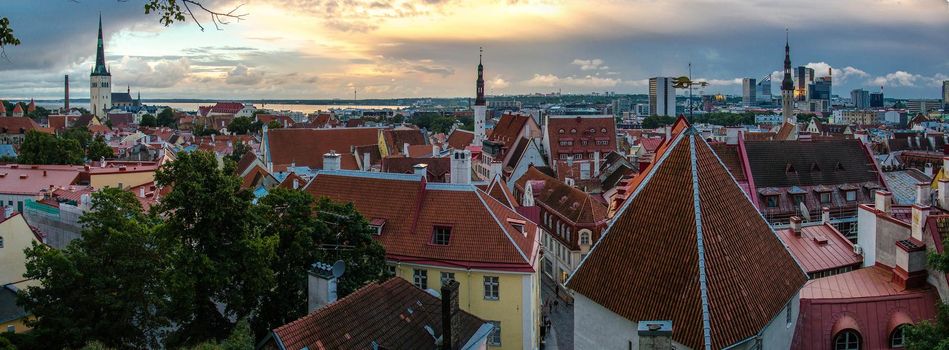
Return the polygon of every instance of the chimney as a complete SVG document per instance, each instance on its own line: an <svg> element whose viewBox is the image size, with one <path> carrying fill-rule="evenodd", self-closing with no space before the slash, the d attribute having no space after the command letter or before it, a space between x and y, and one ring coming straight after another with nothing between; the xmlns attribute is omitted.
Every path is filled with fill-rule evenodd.
<svg viewBox="0 0 949 350"><path fill-rule="evenodd" d="M892 197L892 193L884 190L876 190L874 198L875 200L875 209L879 210L887 214L891 214Z"/></svg>
<svg viewBox="0 0 949 350"><path fill-rule="evenodd" d="M427 169L428 165L423 163L420 163L413 166L414 172L414 174L423 176L427 176Z"/></svg>
<svg viewBox="0 0 949 350"><path fill-rule="evenodd" d="M451 172L451 183L460 184L469 184L471 181L471 154L470 150L453 150L453 152L450 160Z"/></svg>
<svg viewBox="0 0 949 350"><path fill-rule="evenodd" d="M405 157L409 157L409 144L407 143L403 143L403 145L402 152Z"/></svg>
<svg viewBox="0 0 949 350"><path fill-rule="evenodd" d="M333 265L319 262L312 264L308 272L307 286L308 298L308 302L307 313L311 312L320 308L337 300L337 278L342 275L343 271L342 267L346 265L340 261Z"/></svg>
<svg viewBox="0 0 949 350"><path fill-rule="evenodd" d="M923 172L926 176L931 178L933 177L934 169L932 164L930 163L926 163L924 166Z"/></svg>
<svg viewBox="0 0 949 350"><path fill-rule="evenodd" d="M892 281L900 285L905 289L918 288L926 285L927 273L927 251L924 243L918 240L911 238L910 239L902 240L896 242L897 247L896 252L896 262L893 268L893 274Z"/></svg>
<svg viewBox="0 0 949 350"><path fill-rule="evenodd" d="M726 144L729 145L737 145L738 143L738 134L741 132L742 128L738 127L727 127L726 130Z"/></svg>
<svg viewBox="0 0 949 350"><path fill-rule="evenodd" d="M929 203L929 198L930 188L928 183L918 183L916 186L917 197L916 202L912 207L911 237L920 242L923 240L922 232L928 216L930 208Z"/></svg>
<svg viewBox="0 0 949 350"><path fill-rule="evenodd" d="M364 152L363 155L363 170L366 171L370 171L371 169L370 159L370 155L368 152Z"/></svg>
<svg viewBox="0 0 949 350"><path fill-rule="evenodd" d="M271 162L267 162L266 167L267 165L267 171L271 173L273 172L273 163Z"/></svg>
<svg viewBox="0 0 949 350"><path fill-rule="evenodd" d="M830 222L830 208L828 207L822 207L822 214L821 219L822 224L829 224Z"/></svg>
<svg viewBox="0 0 949 350"><path fill-rule="evenodd" d="M145 188L143 185L141 188L140 186L140 191L139 196L143 198L145 197Z"/></svg>
<svg viewBox="0 0 949 350"><path fill-rule="evenodd" d="M594 162L593 167L594 165L593 173L594 171L594 177L599 177L600 175L600 151L598 150L594 152Z"/></svg>
<svg viewBox="0 0 949 350"><path fill-rule="evenodd" d="M432 146L432 153L433 157L438 155L440 152L440 148L438 145L434 144Z"/></svg>
<svg viewBox="0 0 949 350"><path fill-rule="evenodd" d="M340 170L341 166L340 161L340 155L333 150L329 150L331 151L323 155L323 170Z"/></svg>
<svg viewBox="0 0 949 350"><path fill-rule="evenodd" d="M295 178L294 178L292 182L292 187L294 190L299 189L299 180Z"/></svg>
<svg viewBox="0 0 949 350"><path fill-rule="evenodd" d="M638 331L639 349L646 350L673 350L671 337L673 329L671 320L656 321L642 321L638 322Z"/></svg>
<svg viewBox="0 0 949 350"><path fill-rule="evenodd" d="M801 217L797 216L792 216L790 219L790 228L794 234L795 236L800 237L801 235L801 225L802 221Z"/></svg>
<svg viewBox="0 0 949 350"><path fill-rule="evenodd" d="M460 343L461 331L458 292L459 282L453 280L449 280L441 287L442 321L442 350L450 350Z"/></svg>
<svg viewBox="0 0 949 350"><path fill-rule="evenodd" d="M69 76L65 74L65 88L64 109L64 114L69 114L70 107L69 104Z"/></svg>
<svg viewBox="0 0 949 350"><path fill-rule="evenodd" d="M949 209L949 166L949 157L943 157L943 162L942 166L943 176L938 182L937 187L937 204L940 208L945 209Z"/></svg>

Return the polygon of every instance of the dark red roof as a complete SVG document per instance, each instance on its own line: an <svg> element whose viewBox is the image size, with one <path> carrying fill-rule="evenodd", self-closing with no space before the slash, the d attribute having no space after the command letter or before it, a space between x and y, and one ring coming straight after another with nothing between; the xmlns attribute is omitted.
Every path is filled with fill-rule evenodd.
<svg viewBox="0 0 949 350"><path fill-rule="evenodd" d="M695 128L687 127L659 150L660 157L641 175L634 193L619 211L610 228L605 232L568 282L568 287L617 314L634 322L644 320L672 320L676 329L672 339L690 348L724 348L754 336L781 312L807 280L804 272L732 178Z"/></svg>
<svg viewBox="0 0 949 350"><path fill-rule="evenodd" d="M593 199L591 195L579 189L569 186L557 179L550 177L531 164L525 173L514 184L523 194L527 182L531 181L534 185L533 192L535 201L544 203L550 209L576 224L594 224L601 223L607 219L607 209L605 205Z"/></svg>
<svg viewBox="0 0 949 350"><path fill-rule="evenodd" d="M489 139L491 141L502 144L507 144L512 145L519 138L524 127L531 118L530 116L520 115L504 114L496 124Z"/></svg>
<svg viewBox="0 0 949 350"><path fill-rule="evenodd" d="M473 132L459 129L455 129L449 134L447 142L449 148L456 149L464 149L471 144L474 138Z"/></svg>
<svg viewBox="0 0 949 350"><path fill-rule="evenodd" d="M439 158L425 157L416 158L399 156L390 156L382 159L381 166L381 172L394 173L411 174L415 171L414 166L418 164L427 164L428 181L435 182L448 182L450 179L450 158L443 157Z"/></svg>
<svg viewBox="0 0 949 350"><path fill-rule="evenodd" d="M513 209L517 209L519 206L518 202L511 191L509 190L508 185L499 175L491 183L486 191L491 196L503 204Z"/></svg>
<svg viewBox="0 0 949 350"><path fill-rule="evenodd" d="M239 112L240 110L244 108L243 104L238 102L219 102L210 108L210 112L227 114L231 114Z"/></svg>
<svg viewBox="0 0 949 350"><path fill-rule="evenodd" d="M351 202L364 217L386 219L381 235L374 237L384 245L389 260L422 262L472 268L507 269L517 271L534 271L538 247L538 227L473 185L441 184L423 182L421 176L372 172L340 171L336 172L322 172L309 183L305 190L317 198L324 196L346 203ZM452 227L450 243L446 246L431 245L434 226L448 226ZM525 232L519 232L514 225L523 222Z"/></svg>
<svg viewBox="0 0 949 350"><path fill-rule="evenodd" d="M420 130L418 129L388 129L382 131L384 141L390 155L403 153L403 148L406 143L411 146L416 145L425 145L425 139ZM428 147L429 153L431 153L431 146Z"/></svg>
<svg viewBox="0 0 949 350"><path fill-rule="evenodd" d="M128 127L134 123L134 116L130 113L111 113L107 116L111 122L112 126L116 128L124 128Z"/></svg>
<svg viewBox="0 0 949 350"><path fill-rule="evenodd" d="M548 135L551 157L557 160L560 153L577 154L581 153L585 154L594 152L598 150L604 155L617 149L615 119L610 114L601 116L551 116L548 120ZM560 138L568 139L573 142L572 146L560 146ZM606 141L606 145L597 145L597 141Z"/></svg>
<svg viewBox="0 0 949 350"><path fill-rule="evenodd" d="M853 244L830 224L802 227L800 236L795 235L791 229L783 229L776 232L797 260L808 274L849 266L859 266L863 260L862 256L853 252Z"/></svg>
<svg viewBox="0 0 949 350"><path fill-rule="evenodd" d="M73 124L78 118L78 116L66 115L52 115L48 117L48 123L49 127L55 130L63 130L67 128Z"/></svg>
<svg viewBox="0 0 949 350"><path fill-rule="evenodd" d="M281 125L287 127L293 127L295 124L294 120L288 116L284 115L262 114L257 114L256 116L258 121L264 125L266 125L273 121L277 121Z"/></svg>
<svg viewBox="0 0 949 350"><path fill-rule="evenodd" d="M38 130L39 126L37 123L28 117L0 117L0 134L24 134L31 130Z"/></svg>
<svg viewBox="0 0 949 350"><path fill-rule="evenodd" d="M438 337L442 335L441 300L398 277L394 277L384 282L370 284L337 301L294 321L273 330L274 338L269 341L280 342L276 349L374 349L374 344L380 349L438 349L434 338L425 328L430 327ZM459 343L451 348L461 348L486 322L460 309L460 330Z"/></svg>
<svg viewBox="0 0 949 350"><path fill-rule="evenodd" d="M351 151L353 146L378 144L378 128L345 128L323 129L292 129L282 128L268 130L265 140L268 144L269 161L273 163L273 171L282 171L293 162L297 165L320 169L323 165L323 155L334 149L341 156L341 168L348 170L357 170L357 164Z"/></svg>

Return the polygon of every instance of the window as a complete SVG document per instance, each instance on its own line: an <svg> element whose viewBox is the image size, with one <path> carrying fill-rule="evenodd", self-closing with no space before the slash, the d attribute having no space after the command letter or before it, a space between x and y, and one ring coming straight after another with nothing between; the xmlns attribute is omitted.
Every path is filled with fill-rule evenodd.
<svg viewBox="0 0 949 350"><path fill-rule="evenodd" d="M583 153L579 153L577 154L576 154L574 158L577 159L582 160L583 158Z"/></svg>
<svg viewBox="0 0 949 350"><path fill-rule="evenodd" d="M859 350L861 343L859 335L855 331L851 330L845 330L837 334L834 339L834 350Z"/></svg>
<svg viewBox="0 0 949 350"><path fill-rule="evenodd" d="M605 128L601 128L601 133L607 133L607 129Z"/></svg>
<svg viewBox="0 0 949 350"><path fill-rule="evenodd" d="M488 346L501 346L501 330L500 321L488 321L493 327L492 332L488 335L487 342Z"/></svg>
<svg viewBox="0 0 949 350"><path fill-rule="evenodd" d="M609 140L597 140L596 143L598 145L603 146L608 145Z"/></svg>
<svg viewBox="0 0 949 350"><path fill-rule="evenodd" d="M427 270L417 269L413 269L413 278L415 286L421 289L427 289Z"/></svg>
<svg viewBox="0 0 949 350"><path fill-rule="evenodd" d="M439 245L448 245L450 240L451 231L451 227L443 226L434 226L433 233L432 244Z"/></svg>
<svg viewBox="0 0 949 350"><path fill-rule="evenodd" d="M563 129L559 129L558 132L560 134L564 134L565 132L565 130Z"/></svg>
<svg viewBox="0 0 949 350"><path fill-rule="evenodd" d="M577 131L575 128L570 130L571 134L576 134L577 132Z"/></svg>
<svg viewBox="0 0 949 350"><path fill-rule="evenodd" d="M590 236L588 232L582 232L581 231L579 240L581 245L589 245L590 243Z"/></svg>
<svg viewBox="0 0 949 350"><path fill-rule="evenodd" d="M515 223L513 223L511 224L515 231L516 231L522 234L526 234L523 224Z"/></svg>
<svg viewBox="0 0 949 350"><path fill-rule="evenodd" d="M821 193L820 194L820 203L823 204L827 204L831 203L831 199L832 197L830 192L823 192Z"/></svg>
<svg viewBox="0 0 949 350"><path fill-rule="evenodd" d="M765 197L766 201L766 206L769 208L774 208L778 206L778 197L774 195L770 195Z"/></svg>
<svg viewBox="0 0 949 350"><path fill-rule="evenodd" d="M560 146L571 146L573 145L573 141L565 140L560 140L559 143Z"/></svg>
<svg viewBox="0 0 949 350"><path fill-rule="evenodd" d="M487 300L499 300L499 277L495 276L484 276L484 298Z"/></svg>
<svg viewBox="0 0 949 350"><path fill-rule="evenodd" d="M7 325L6 332L9 333L14 333L16 332L16 328L15 325Z"/></svg>
<svg viewBox="0 0 949 350"><path fill-rule="evenodd" d="M451 272L441 272L441 279L440 279L442 284L445 284L450 281L454 281L455 279L455 273Z"/></svg>
<svg viewBox="0 0 949 350"><path fill-rule="evenodd" d="M559 153L559 158L562 160L567 160L569 158L569 154L561 153L560 155Z"/></svg>
<svg viewBox="0 0 949 350"><path fill-rule="evenodd" d="M395 276L396 274L396 266L394 265L387 265L387 271L390 276Z"/></svg>
<svg viewBox="0 0 949 350"><path fill-rule="evenodd" d="M792 323L792 304L789 302L786 307L786 323L789 328Z"/></svg>
<svg viewBox="0 0 949 350"><path fill-rule="evenodd" d="M4 248L4 240L2 236L0 236L0 248Z"/></svg>
<svg viewBox="0 0 949 350"><path fill-rule="evenodd" d="M856 201L856 191L854 190L849 190L845 192L846 201L850 202L855 201Z"/></svg>
<svg viewBox="0 0 949 350"><path fill-rule="evenodd" d="M904 333L907 325L903 324L896 327L892 334L890 336L890 348L905 348L905 337Z"/></svg>
<svg viewBox="0 0 949 350"><path fill-rule="evenodd" d="M800 194L795 194L793 195L792 196L792 201L795 207L795 208L799 208L801 203L804 202L805 196L806 195Z"/></svg>

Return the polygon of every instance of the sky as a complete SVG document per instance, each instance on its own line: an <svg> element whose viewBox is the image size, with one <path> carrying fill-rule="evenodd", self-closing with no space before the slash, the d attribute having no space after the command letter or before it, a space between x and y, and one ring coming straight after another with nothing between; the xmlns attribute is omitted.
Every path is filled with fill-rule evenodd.
<svg viewBox="0 0 949 350"><path fill-rule="evenodd" d="M191 20L162 27L156 14L144 14L144 0L4 0L2 16L7 16L22 45L4 48L8 59L0 59L0 99L55 99L63 97L63 76L69 74L72 98L88 98L89 73L94 63L98 14L102 13L107 61L112 72L113 92L130 86L133 95L140 91L143 98L275 99L351 99L355 89L357 98L473 97L480 46L484 51L486 92L491 95L561 92L566 93L646 93L648 77L687 75L690 61L694 78L710 82L704 93L741 94L741 78L774 76L773 92L777 95L784 55L785 29L789 31L792 65L814 67L818 77L833 69L834 93L843 97L856 87L878 92L882 86L887 97L914 98L939 98L943 80L949 80L949 0L607 0L603 1L541 0L197 0L210 9L247 14L243 19L215 28L207 14L195 12L205 31Z"/></svg>

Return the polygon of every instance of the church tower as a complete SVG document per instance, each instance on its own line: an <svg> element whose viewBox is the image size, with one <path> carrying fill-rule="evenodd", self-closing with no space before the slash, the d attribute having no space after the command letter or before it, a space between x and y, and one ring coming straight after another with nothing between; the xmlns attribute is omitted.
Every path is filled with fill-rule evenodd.
<svg viewBox="0 0 949 350"><path fill-rule="evenodd" d="M99 22L98 37L96 59L95 65L90 75L90 110L92 114L100 118L106 117L106 113L112 107L111 94L111 75L105 64L103 37L101 14L100 13Z"/></svg>
<svg viewBox="0 0 949 350"><path fill-rule="evenodd" d="M480 50L479 55L478 76L476 84L476 96L475 105L473 106L474 116L474 137L472 143L473 146L482 146L485 136L486 103L484 93L484 84L483 73L482 56L483 50Z"/></svg>
<svg viewBox="0 0 949 350"><path fill-rule="evenodd" d="M791 62L789 54L789 43L786 31L786 41L784 67L784 77L781 85L782 103L782 108L784 123L796 123L796 121L792 114L794 95L793 97L794 90L794 86L792 78L792 73Z"/></svg>

